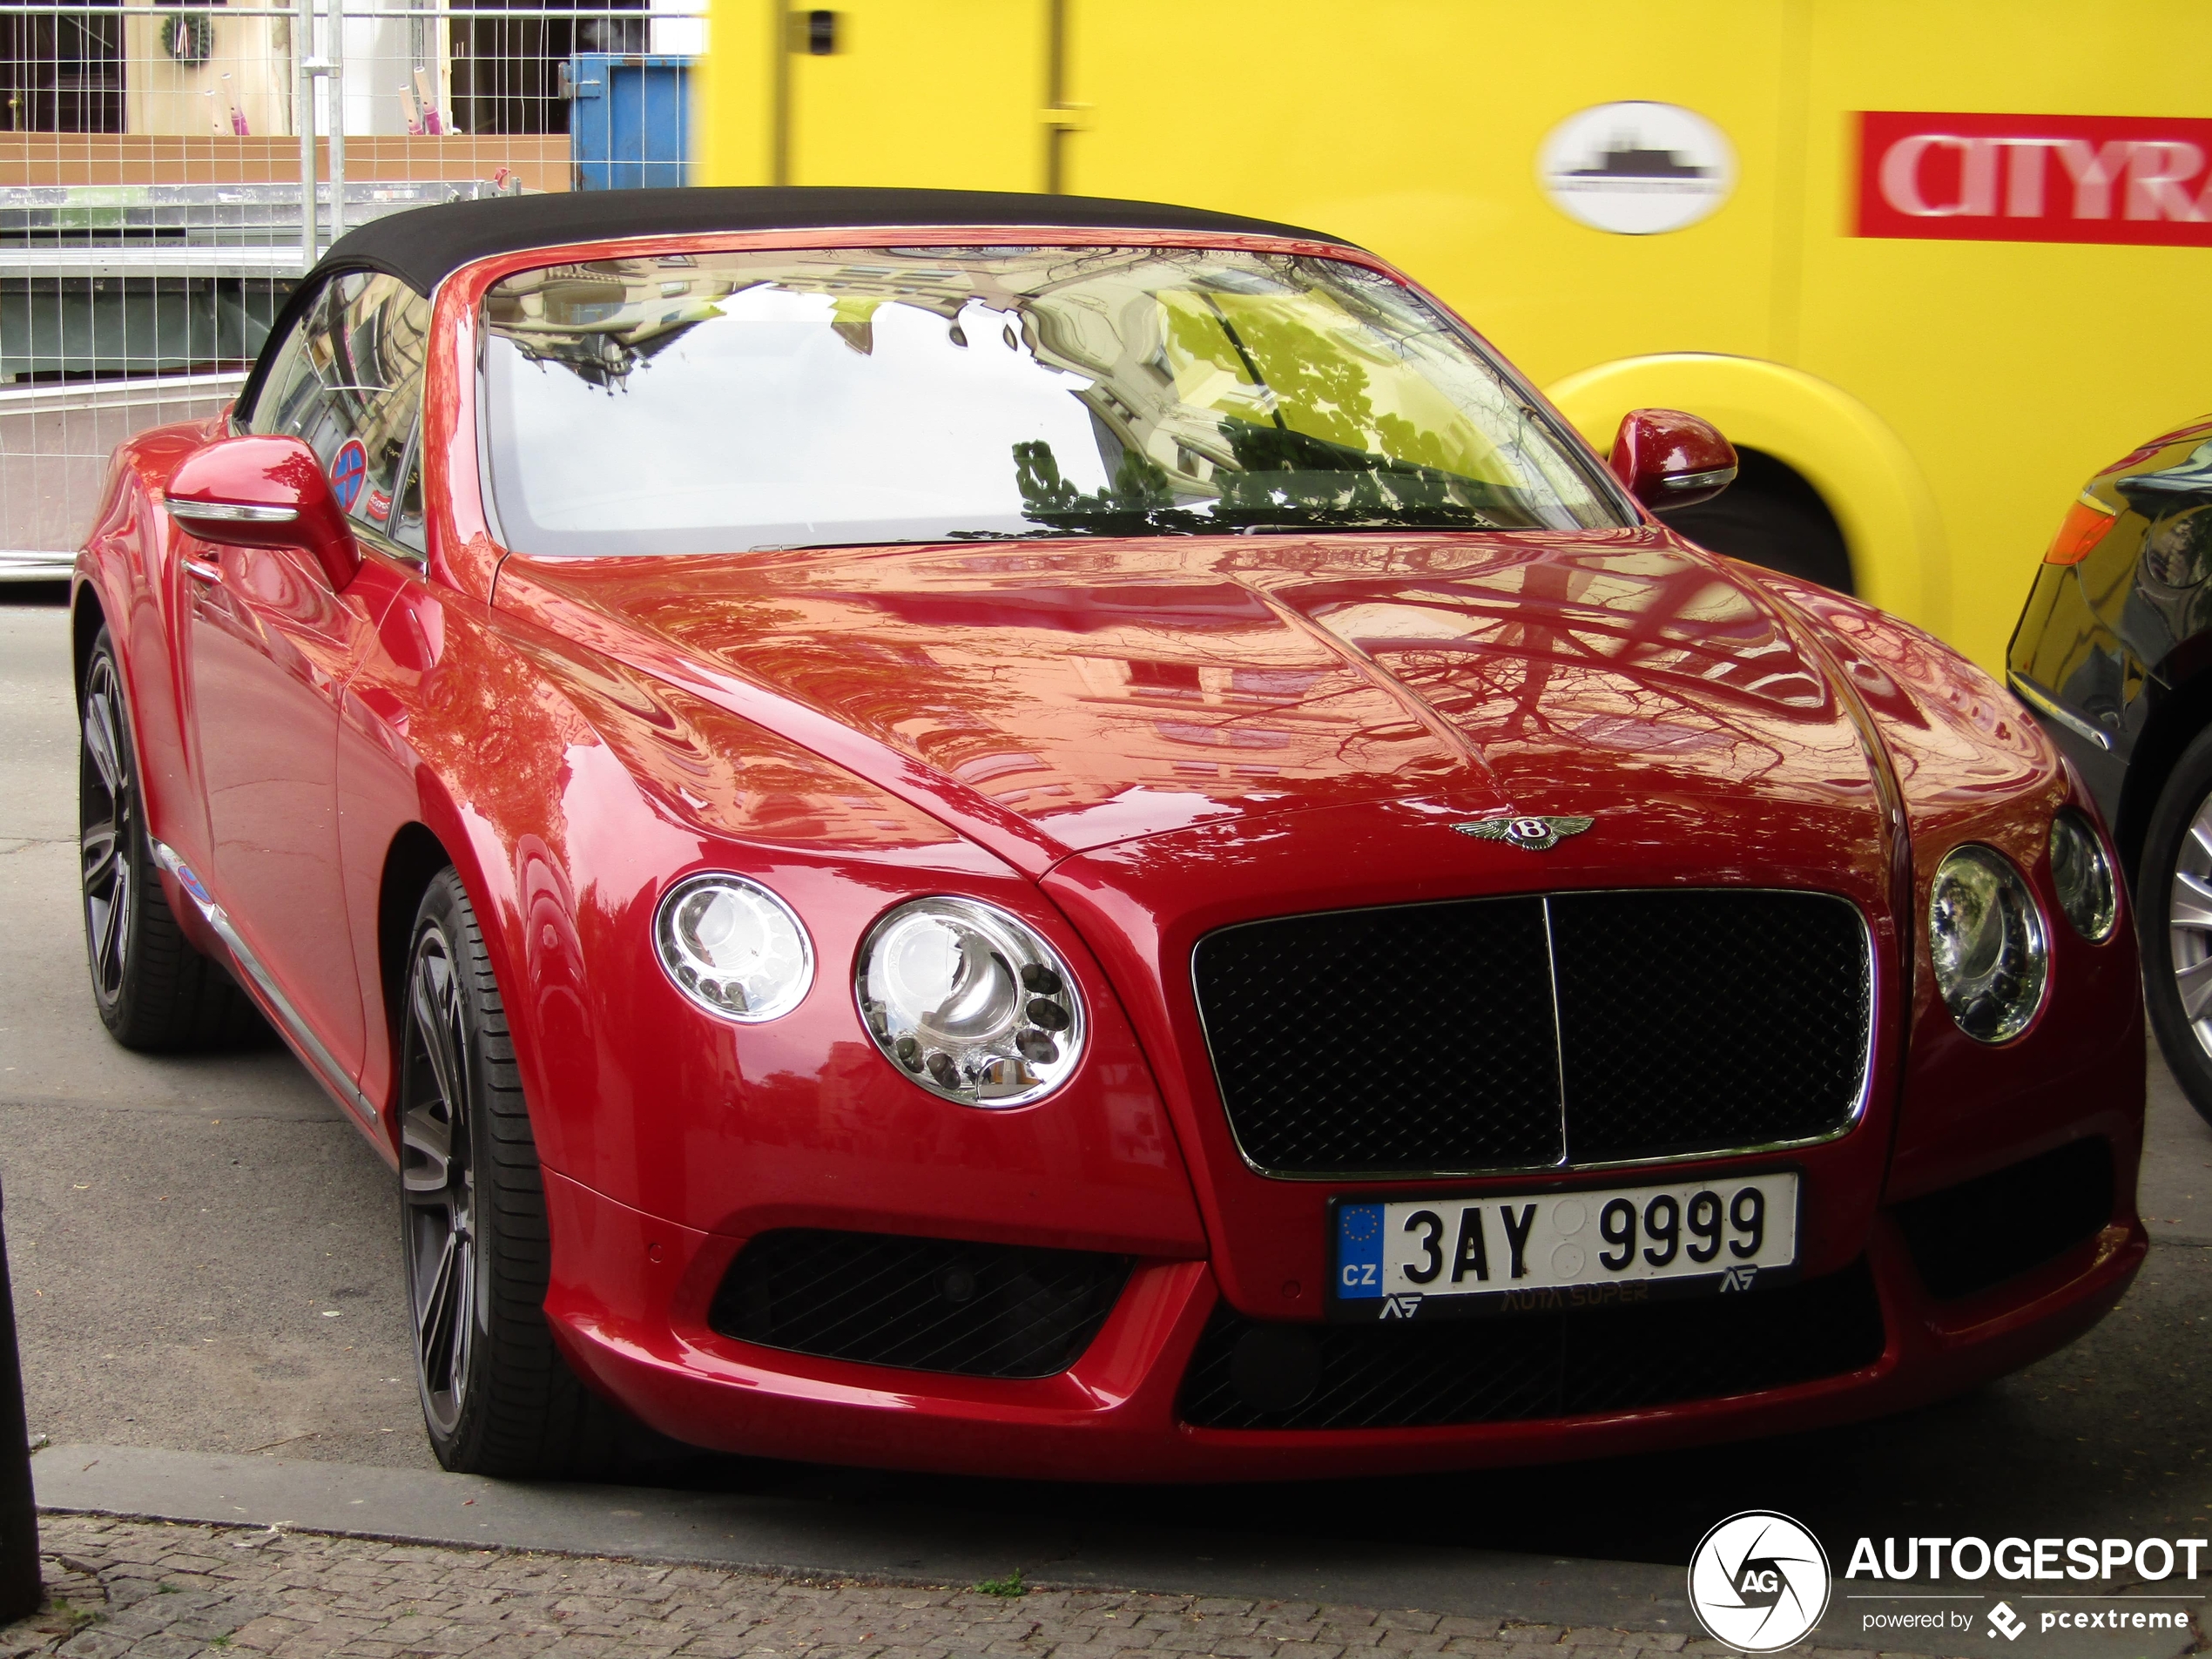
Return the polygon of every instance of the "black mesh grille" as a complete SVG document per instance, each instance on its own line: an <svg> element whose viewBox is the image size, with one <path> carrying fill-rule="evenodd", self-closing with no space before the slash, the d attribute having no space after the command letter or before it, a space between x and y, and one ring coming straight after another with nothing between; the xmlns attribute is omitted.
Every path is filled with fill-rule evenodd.
<svg viewBox="0 0 2212 1659"><path fill-rule="evenodd" d="M1848 902L1820 894L1688 891L1514 898L1333 913L1235 926L1202 939L1194 957L1195 982L1221 1094L1242 1150L1258 1168L1284 1175L1407 1174L1607 1162L1816 1138L1847 1126L1859 1098L1871 1022L1871 987L1864 924Z"/></svg>
<svg viewBox="0 0 2212 1659"><path fill-rule="evenodd" d="M1102 1325L1130 1271L1130 1258L1102 1254L832 1231L792 1229L765 1233L749 1243L731 1266L709 1310L710 1328L734 1339L826 1357L925 1371L1008 1378L1035 1378L1062 1372L1076 1361Z"/></svg>
<svg viewBox="0 0 2212 1659"><path fill-rule="evenodd" d="M1549 900L1558 970L1570 1158L1578 1164L1815 1138L1843 1127L1856 1107L1866 1055L1871 993L1865 927L1849 904L1824 896L1768 892L1561 894Z"/></svg>
<svg viewBox="0 0 2212 1659"><path fill-rule="evenodd" d="M1541 900L1510 899L1328 914L1230 927L1199 941L1195 981L1221 1089L1244 1154L1262 1168L1290 1173L1381 1172L1554 1163L1561 1155L1556 1051Z"/></svg>
<svg viewBox="0 0 2212 1659"><path fill-rule="evenodd" d="M1464 1319L1423 1326L1416 1323L1287 1327L1258 1325L1224 1308L1207 1328L1185 1378L1180 1413L1193 1426L1236 1429L1398 1428L1548 1419L1744 1394L1851 1372L1876 1362L1885 1348L1884 1325L1871 1277L1862 1262L1844 1271L1792 1286L1617 1309ZM1282 1332L1304 1332L1311 1348L1284 1354ZM1277 1374L1258 1371L1248 1361L1263 1352ZM1311 1389L1294 1406L1283 1404L1311 1379ZM1240 1371L1238 1349L1253 1342Z"/></svg>
<svg viewBox="0 0 2212 1659"><path fill-rule="evenodd" d="M1962 1297L2001 1283L2052 1260L2099 1232L2113 1215L2113 1168L2109 1143L2101 1137L2074 1143L1985 1177L1905 1204L1895 1211L1919 1272L1932 1294L1942 1300Z"/></svg>

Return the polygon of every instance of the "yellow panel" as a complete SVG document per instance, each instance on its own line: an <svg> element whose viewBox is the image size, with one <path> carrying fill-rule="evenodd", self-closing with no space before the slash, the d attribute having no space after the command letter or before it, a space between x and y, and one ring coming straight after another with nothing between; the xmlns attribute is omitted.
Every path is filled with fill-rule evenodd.
<svg viewBox="0 0 2212 1659"><path fill-rule="evenodd" d="M1996 665L2042 547L2085 476L2144 437L2212 406L2212 339L2200 300L2212 249L1864 239L1847 233L1855 183L1854 111L1870 110L2212 116L2212 8L2194 0L1583 0L1571 6L1483 0L867 0L841 9L839 55L786 57L794 182L1042 187L1053 6L1067 18L1062 101L1081 107L1058 145L1064 188L1218 207L1320 228L1371 246L1437 291L1542 384L1572 388L1576 421L1609 430L1618 398L1723 409L1750 442L1772 447L1825 491L1846 534L1862 590ZM1597 104L1632 98L1685 105L1724 132L1738 165L1733 197L1705 221L1664 235L1618 236L1585 227L1554 208L1535 176L1538 148L1561 120ZM763 84L774 79L762 0L717 0L717 68L701 120L703 173L734 183L768 176ZM1717 354L1784 372L1724 373Z"/></svg>
<svg viewBox="0 0 2212 1659"><path fill-rule="evenodd" d="M1069 188L1087 193L1175 200L1272 218L1346 236L1399 263L1456 307L1540 381L1612 356L1679 347L1764 354L1770 349L1767 280L1773 256L1780 8L1764 0L1683 0L1656 10L1641 0L1583 0L1570 7L1517 0L1070 0L1069 97L1093 107L1068 144ZM1741 182L1729 203L1704 223L1668 236L1619 237L1579 226L1552 206L1536 179L1537 150L1552 128L1578 110L1620 98L1681 103L1721 125L1736 150Z"/></svg>
<svg viewBox="0 0 2212 1659"><path fill-rule="evenodd" d="M836 9L837 51L829 56L789 55L791 127L790 182L803 185L881 185L1037 191L1044 183L1045 138L1037 113L1046 99L1046 0L854 0Z"/></svg>
<svg viewBox="0 0 2212 1659"><path fill-rule="evenodd" d="M1811 55L1809 179L1799 363L1867 403L1896 431L1933 485L1951 554L1947 570L1934 573L1922 620L1988 666L1998 666L2040 558L2068 503L2089 475L2143 440L2212 406L2212 336L2203 305L2212 249L1862 239L1845 233L1857 162L1850 113L1860 109L2206 117L2212 114L2212 85L2201 71L2212 56L2212 8L2172 0L2010 0L2001 4L1934 6L1897 0L1857 0L1819 9Z"/></svg>
<svg viewBox="0 0 2212 1659"><path fill-rule="evenodd" d="M782 0L710 0L711 50L698 67L698 97L691 120L694 181L711 185L759 185L773 182L776 43Z"/></svg>

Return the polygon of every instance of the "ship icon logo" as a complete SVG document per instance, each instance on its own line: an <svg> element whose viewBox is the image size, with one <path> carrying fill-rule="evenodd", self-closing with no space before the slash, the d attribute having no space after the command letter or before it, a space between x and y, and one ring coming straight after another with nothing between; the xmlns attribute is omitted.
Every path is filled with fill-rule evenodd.
<svg viewBox="0 0 2212 1659"><path fill-rule="evenodd" d="M1599 165L1574 170L1568 177L1582 179L1703 179L1710 177L1711 169L1687 163L1673 150L1637 147L1631 138L1623 136L1603 153Z"/></svg>
<svg viewBox="0 0 2212 1659"><path fill-rule="evenodd" d="M1538 179L1554 206L1568 217L1593 229L1619 234L1654 234L1684 229L1716 212L1731 194L1737 173L1734 153L1723 132L1707 118L1677 105L1631 101L1595 106L1566 118L1547 137L1538 158Z"/></svg>

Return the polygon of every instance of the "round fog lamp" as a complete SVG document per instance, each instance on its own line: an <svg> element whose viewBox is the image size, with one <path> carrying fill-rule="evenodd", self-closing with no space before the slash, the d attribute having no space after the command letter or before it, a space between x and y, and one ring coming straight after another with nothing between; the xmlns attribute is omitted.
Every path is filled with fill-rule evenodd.
<svg viewBox="0 0 2212 1659"><path fill-rule="evenodd" d="M2007 1040L2023 1030L2039 1008L2047 981L2047 949L2044 921L2026 882L2009 861L1990 847L1971 844L1957 847L1939 864L1932 887L1928 926L1937 986L1958 1025L1972 1037L1992 1043Z"/></svg>
<svg viewBox="0 0 2212 1659"><path fill-rule="evenodd" d="M732 874L709 873L690 877L674 886L661 900L654 924L657 954L672 982L696 1004L718 1017L751 1024L773 1019L796 1008L811 984L813 963L811 943L798 917L784 901L763 886Z"/></svg>
<svg viewBox="0 0 2212 1659"><path fill-rule="evenodd" d="M2091 825L2078 813L2065 810L2054 818L2048 847L2053 880L2060 907L2077 933L2090 942L2101 942L2112 934L2117 919L2116 886L2113 869L2100 837Z"/></svg>
<svg viewBox="0 0 2212 1659"><path fill-rule="evenodd" d="M993 1109L1026 1104L1049 1095L1073 1073L1084 1043L1084 1011L1067 968L1048 944L1022 921L995 907L965 898L932 897L901 905L880 919L863 942L856 967L856 995L865 1024L880 1051L916 1084L947 1099Z"/></svg>

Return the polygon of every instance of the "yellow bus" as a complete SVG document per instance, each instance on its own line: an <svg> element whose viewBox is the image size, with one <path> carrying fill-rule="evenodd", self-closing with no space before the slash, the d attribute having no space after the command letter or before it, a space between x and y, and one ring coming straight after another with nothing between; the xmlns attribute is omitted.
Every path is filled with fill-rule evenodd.
<svg viewBox="0 0 2212 1659"><path fill-rule="evenodd" d="M1995 670L2040 555L2085 478L2144 437L2211 408L2212 8L2188 0L1683 0L1662 8L1622 0L855 0L818 10L776 0L717 0L693 123L698 183L919 185L1065 192L1183 202L1316 227L1361 242L1416 275L1501 346L1602 448L1629 408L1679 407L1713 420L1745 453L1739 484L1677 523L1708 544L1812 574L1923 624Z"/></svg>

